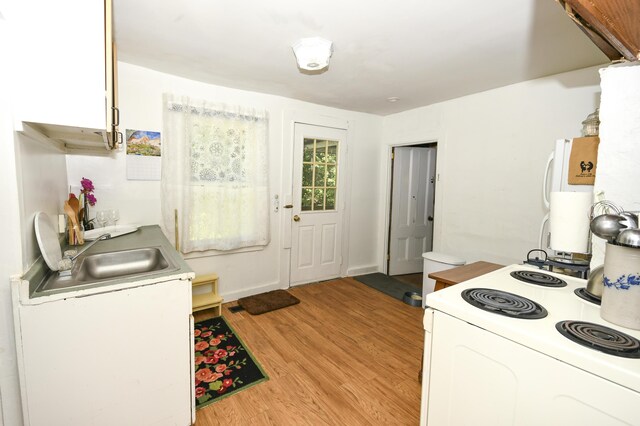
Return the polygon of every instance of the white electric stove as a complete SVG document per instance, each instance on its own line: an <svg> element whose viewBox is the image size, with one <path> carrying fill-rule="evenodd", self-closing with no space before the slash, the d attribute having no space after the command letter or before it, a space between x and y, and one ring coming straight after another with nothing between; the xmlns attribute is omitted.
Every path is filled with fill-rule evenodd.
<svg viewBox="0 0 640 426"><path fill-rule="evenodd" d="M545 271L526 265L512 265L493 272L427 295L424 320L425 332L425 353L423 369L421 424L431 426L454 425L640 425L640 332L610 323L601 318L597 301L577 295L587 285L585 280ZM574 341L576 335L587 339Z"/></svg>

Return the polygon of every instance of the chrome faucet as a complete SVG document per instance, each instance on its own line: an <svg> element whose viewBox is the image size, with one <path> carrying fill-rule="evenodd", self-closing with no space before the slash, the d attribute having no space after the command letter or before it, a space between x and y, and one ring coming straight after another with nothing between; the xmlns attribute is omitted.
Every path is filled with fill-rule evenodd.
<svg viewBox="0 0 640 426"><path fill-rule="evenodd" d="M106 233L99 236L93 241L85 246L77 253L73 257L65 256L60 262L59 276L63 277L67 276L71 276L71 270L77 258L98 242L104 239L111 239L111 233Z"/></svg>

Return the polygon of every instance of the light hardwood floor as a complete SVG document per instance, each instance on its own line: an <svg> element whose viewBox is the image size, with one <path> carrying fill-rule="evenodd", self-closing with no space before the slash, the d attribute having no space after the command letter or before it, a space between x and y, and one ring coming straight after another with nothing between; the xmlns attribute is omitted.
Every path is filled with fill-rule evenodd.
<svg viewBox="0 0 640 426"><path fill-rule="evenodd" d="M198 410L196 426L229 425L415 425L419 423L420 387L418 380L423 342L422 309L409 306L350 278L324 282L295 287L288 291L301 300L300 304L257 316L244 312L232 313L227 309L236 302L223 305L223 315L244 341L269 376L269 380ZM205 311L196 315L196 321L208 317Z"/></svg>

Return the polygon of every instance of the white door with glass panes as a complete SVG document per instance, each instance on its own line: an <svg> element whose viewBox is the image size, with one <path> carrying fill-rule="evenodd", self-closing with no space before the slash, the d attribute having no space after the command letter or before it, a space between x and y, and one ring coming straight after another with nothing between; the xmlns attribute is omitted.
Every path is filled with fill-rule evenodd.
<svg viewBox="0 0 640 426"><path fill-rule="evenodd" d="M290 284L295 285L339 277L342 260L342 221L345 203L344 196L344 173L346 145L346 130L295 123L294 148L292 234Z"/></svg>

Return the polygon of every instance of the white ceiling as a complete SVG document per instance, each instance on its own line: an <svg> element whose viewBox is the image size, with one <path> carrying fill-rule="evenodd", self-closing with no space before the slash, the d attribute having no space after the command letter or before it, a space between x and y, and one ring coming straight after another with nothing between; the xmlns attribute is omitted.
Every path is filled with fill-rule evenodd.
<svg viewBox="0 0 640 426"><path fill-rule="evenodd" d="M385 115L522 81L604 63L608 60L578 29L554 0L327 0L315 1L293 0L114 0L116 40L120 59L126 62L185 77L218 85L277 95L350 110ZM290 45L298 39L313 36L323 37L334 41L334 53L327 71L317 75L302 74L298 69ZM399 97L398 103L387 102L388 97Z"/></svg>

